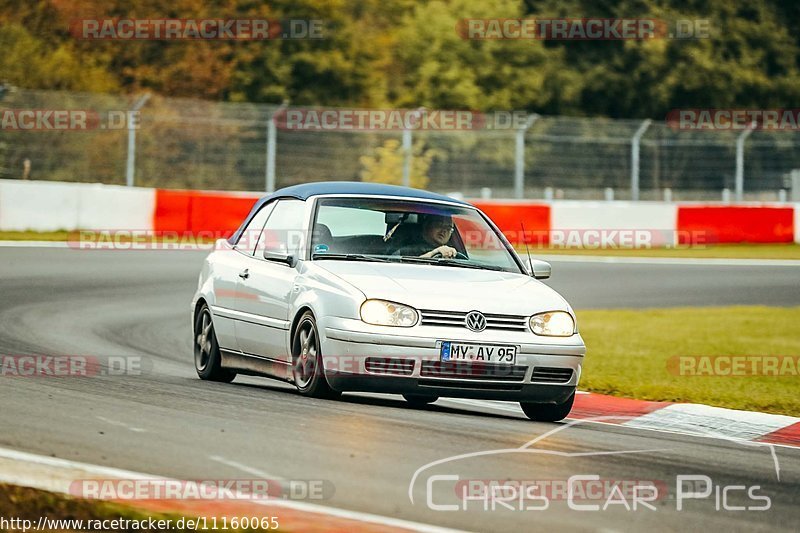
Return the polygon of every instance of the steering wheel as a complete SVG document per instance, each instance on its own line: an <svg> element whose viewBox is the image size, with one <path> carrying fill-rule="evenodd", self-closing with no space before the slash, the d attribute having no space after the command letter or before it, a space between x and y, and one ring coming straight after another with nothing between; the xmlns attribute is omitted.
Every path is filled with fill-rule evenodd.
<svg viewBox="0 0 800 533"><path fill-rule="evenodd" d="M456 259L468 260L468 257L464 254L460 252L457 252L455 258ZM435 259L444 257L443 256L441 252L437 252L430 257Z"/></svg>

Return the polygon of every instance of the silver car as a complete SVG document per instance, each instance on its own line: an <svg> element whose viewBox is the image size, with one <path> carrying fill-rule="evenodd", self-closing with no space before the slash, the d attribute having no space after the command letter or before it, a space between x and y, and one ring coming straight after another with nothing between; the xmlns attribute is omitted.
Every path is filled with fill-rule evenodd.
<svg viewBox="0 0 800 533"><path fill-rule="evenodd" d="M445 196L397 186L349 182L329 182L291 186L259 200L231 239L219 241L203 265L191 307L196 371L201 379L230 382L238 374L266 376L292 382L303 396L337 398L344 390L402 394L412 405L423 406L443 396L518 401L529 419L554 422L567 416L572 406L586 348L578 332L574 312L564 298L540 281L550 276L550 264L518 256L491 220L471 204Z"/></svg>

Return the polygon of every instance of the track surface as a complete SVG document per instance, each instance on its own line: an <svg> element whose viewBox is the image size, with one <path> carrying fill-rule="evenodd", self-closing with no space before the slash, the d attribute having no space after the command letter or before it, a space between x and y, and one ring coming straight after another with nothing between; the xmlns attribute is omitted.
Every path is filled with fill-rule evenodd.
<svg viewBox="0 0 800 533"><path fill-rule="evenodd" d="M484 404L473 407L443 399L428 410L410 410L401 399L389 396L347 395L337 403L298 396L290 386L267 380L242 377L229 386L198 381L191 362L189 304L202 254L186 252L108 252L55 249L2 248L0 258L0 354L34 354L143 356L146 370L142 376L75 378L0 378L0 446L182 479L250 479L267 476L295 480L327 480L336 490L315 503L468 530L507 530L555 528L559 531L638 530L774 531L795 529L800 517L800 450L777 448L780 482L768 448L715 439L674 435L595 424L582 424L560 432L537 444L536 449L550 453L507 453L453 461L422 472L414 486L415 504L408 499L409 483L416 470L430 462L465 453L516 448L559 425L529 422L520 415ZM800 305L800 267L740 267L555 263L552 284L577 308L737 304ZM547 510L482 510L482 502L470 502L466 511L435 511L426 506L426 481L431 474L459 475L461 479L563 480L580 473L616 480L650 480L666 484L669 494L655 503L656 509L628 510L619 504L598 512L574 511L561 499L554 499ZM717 484L760 485L756 492L771 497L770 511L717 511L714 498L686 502L683 511L676 511L675 491L676 475L707 475ZM434 503L455 503L453 482L436 482L431 493ZM732 493L729 505L763 505ZM584 455L588 453L657 450L625 455Z"/></svg>

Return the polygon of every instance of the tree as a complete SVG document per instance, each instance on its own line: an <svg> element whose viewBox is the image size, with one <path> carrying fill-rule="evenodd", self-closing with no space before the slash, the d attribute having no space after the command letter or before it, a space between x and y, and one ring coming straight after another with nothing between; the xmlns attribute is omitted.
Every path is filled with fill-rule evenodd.
<svg viewBox="0 0 800 533"><path fill-rule="evenodd" d="M390 184L402 185L404 154L400 141L393 139L388 139L381 146L376 147L373 155L365 155L360 158L362 169L360 174L362 181ZM436 154L434 150L426 149L422 143L418 142L412 146L412 163L410 171L410 187L425 189L429 182L428 171Z"/></svg>

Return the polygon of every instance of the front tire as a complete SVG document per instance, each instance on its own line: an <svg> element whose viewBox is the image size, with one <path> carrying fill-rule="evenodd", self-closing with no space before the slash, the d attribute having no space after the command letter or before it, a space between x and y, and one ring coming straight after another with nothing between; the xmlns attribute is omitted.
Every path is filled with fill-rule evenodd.
<svg viewBox="0 0 800 533"><path fill-rule="evenodd" d="M221 367L221 356L214 329L212 318L209 308L205 303L196 315L194 333L195 333L194 352L195 366L198 376L203 380L222 382L230 382L236 377L236 373Z"/></svg>
<svg viewBox="0 0 800 533"><path fill-rule="evenodd" d="M567 417L572 408L575 397L574 391L571 396L564 402L560 404L542 404L523 402L519 402L523 411L530 420L546 422L555 422L560 421Z"/></svg>
<svg viewBox="0 0 800 533"><path fill-rule="evenodd" d="M307 311L302 316L296 328L292 345L293 373L294 381L299 393L305 396L319 398L336 399L342 394L332 389L328 383L324 373L324 368L318 332L314 316L311 312Z"/></svg>

